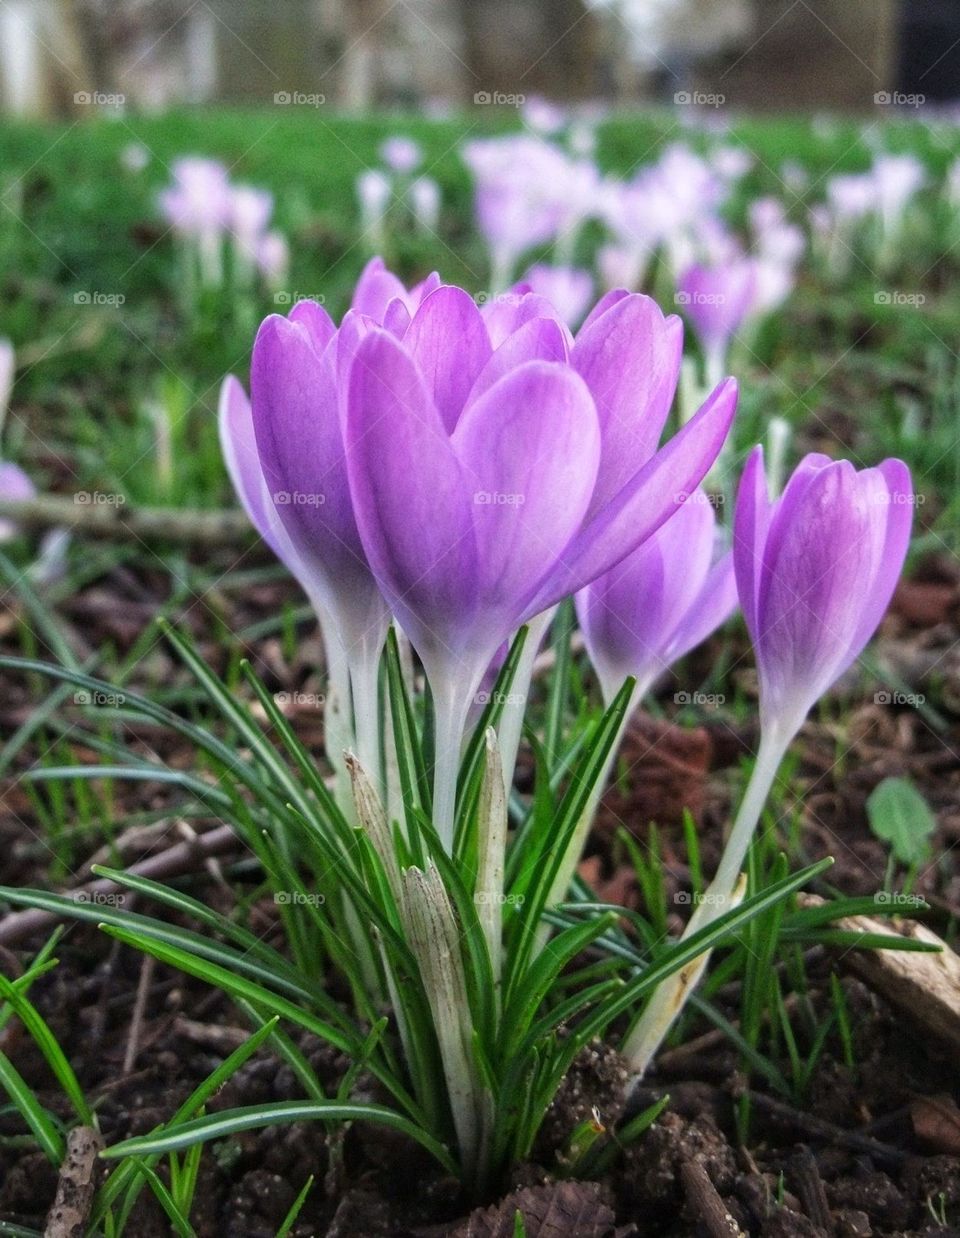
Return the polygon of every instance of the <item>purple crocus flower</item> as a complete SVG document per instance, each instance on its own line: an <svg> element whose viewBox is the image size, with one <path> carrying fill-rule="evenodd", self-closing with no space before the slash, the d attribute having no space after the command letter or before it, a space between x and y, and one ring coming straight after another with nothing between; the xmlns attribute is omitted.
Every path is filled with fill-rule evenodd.
<svg viewBox="0 0 960 1238"><path fill-rule="evenodd" d="M0 460L0 498L6 501L28 500L36 496L36 489L32 481L20 467L12 463ZM0 429L4 422L13 388L16 368L15 351L12 344L7 339L0 339ZM17 526L12 520L0 520L0 543L10 541L17 534Z"/></svg>
<svg viewBox="0 0 960 1238"><path fill-rule="evenodd" d="M403 330L424 294L440 282L435 276L410 291L376 259L370 261L359 279L345 330L338 330L324 309L313 301L298 302L286 318L273 314L262 323L254 348L251 374L252 410L237 380L227 380L221 402L221 431L224 454L237 491L256 528L305 589L320 618L331 663L342 655L349 660L359 753L370 771L375 771L377 746L376 681L379 658L390 615L369 569L356 526L347 483L341 425L339 366L346 364L365 327L389 323Z"/></svg>
<svg viewBox="0 0 960 1238"><path fill-rule="evenodd" d="M716 381L725 368L727 351L731 341L754 307L757 289L757 278L754 262L745 258L734 258L728 261L707 265L689 266L680 277L676 300L693 326L703 349L708 385Z"/></svg>
<svg viewBox="0 0 960 1238"><path fill-rule="evenodd" d="M504 298L486 319L465 291L445 285L425 297L402 334L369 326L352 353L345 410L346 467L361 541L380 588L425 665L437 711L436 735L450 750L438 754L436 820L443 836L450 842L457 754L469 703L498 647L518 626L612 567L659 527L703 478L727 434L737 398L732 380L719 386L696 416L659 453L657 446L676 388L682 343L679 319L665 318L651 299L618 291L601 300L569 349L569 334L545 300L532 294ZM301 469L313 467L300 451Z"/></svg>
<svg viewBox="0 0 960 1238"><path fill-rule="evenodd" d="M740 601L755 650L760 683L761 722L766 732L791 738L814 703L856 659L876 629L888 605L901 571L909 541L913 506L912 480L905 464L894 458L859 473L849 461L833 462L823 455L811 454L802 459L778 501L769 501L760 446L748 458L736 505L734 559Z"/></svg>
<svg viewBox="0 0 960 1238"><path fill-rule="evenodd" d="M5 501L20 501L32 499L36 496L36 487L26 473L18 466L10 462L0 461L0 497ZM18 528L15 522L7 519L0 519L0 544L9 541L17 535Z"/></svg>
<svg viewBox="0 0 960 1238"><path fill-rule="evenodd" d="M714 511L704 491L697 491L676 513L627 558L578 593L576 603L579 624L606 703L610 703L629 675L637 679L634 700L639 701L669 666L699 644L732 614L737 600L731 551L717 555L718 533Z"/></svg>
<svg viewBox="0 0 960 1238"><path fill-rule="evenodd" d="M379 149L380 155L384 162L393 172L405 175L413 172L420 164L423 158L421 147L411 138L400 135L396 135L384 140Z"/></svg>

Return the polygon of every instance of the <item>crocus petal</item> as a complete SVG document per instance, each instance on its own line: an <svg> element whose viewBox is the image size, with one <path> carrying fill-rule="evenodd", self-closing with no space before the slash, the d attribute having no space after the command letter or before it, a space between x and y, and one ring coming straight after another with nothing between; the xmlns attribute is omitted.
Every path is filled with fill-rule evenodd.
<svg viewBox="0 0 960 1238"><path fill-rule="evenodd" d="M357 283L351 304L351 308L371 318L378 323L382 323L388 306L393 299L399 297L406 302L407 290L397 277L386 269L382 258L374 257L367 263Z"/></svg>
<svg viewBox="0 0 960 1238"><path fill-rule="evenodd" d="M533 293L508 292L499 295L484 303L482 310L491 343L495 350L511 335L528 321L539 318L552 318L568 332L569 330L554 307L544 298Z"/></svg>
<svg viewBox="0 0 960 1238"><path fill-rule="evenodd" d="M697 596L674 631L664 651L666 662L674 662L701 644L732 615L737 605L737 590L732 553L728 551L711 567Z"/></svg>
<svg viewBox="0 0 960 1238"><path fill-rule="evenodd" d="M388 305L383 317L383 327L398 338L403 338L411 323L411 314L405 302L397 296Z"/></svg>
<svg viewBox="0 0 960 1238"><path fill-rule="evenodd" d="M563 554L559 563L539 588L524 617L529 618L580 588L611 568L652 534L700 484L719 452L731 426L736 405L737 389L734 379L727 379L713 391L699 411L637 474L604 509L586 521Z"/></svg>
<svg viewBox="0 0 960 1238"><path fill-rule="evenodd" d="M299 554L344 594L352 588L365 593L370 588L369 573L353 516L345 465L332 347L318 357L306 326L274 315L263 321L254 346L251 370L252 412L261 467L276 509Z"/></svg>
<svg viewBox="0 0 960 1238"><path fill-rule="evenodd" d="M454 655L469 636L478 559L472 519L471 492L439 414L410 356L388 333L374 329L360 342L350 374L345 434L348 473L358 524L373 572L400 623L422 657Z"/></svg>
<svg viewBox="0 0 960 1238"><path fill-rule="evenodd" d="M524 324L504 341L494 352L478 376L466 403L477 399L500 379L525 362L536 360L562 362L568 360L568 341L560 323L551 318L535 318Z"/></svg>
<svg viewBox="0 0 960 1238"><path fill-rule="evenodd" d="M567 368L553 363L529 362L500 380L466 411L453 436L452 443L471 485L480 569L479 592L485 608L514 608L500 640L513 628L517 605L566 545L582 521L593 491L600 451L600 437L595 408L585 384Z"/></svg>
<svg viewBox="0 0 960 1238"><path fill-rule="evenodd" d="M769 717L787 709L804 713L848 665L849 642L859 626L863 598L854 581L866 585L873 579L882 551L885 527L863 504L856 470L845 460L818 470L802 489L786 490L771 524L764 561L759 600L757 653L765 695L764 712Z"/></svg>
<svg viewBox="0 0 960 1238"><path fill-rule="evenodd" d="M734 560L740 605L752 640L756 640L758 603L763 555L773 508L769 495L765 472L763 448L759 444L751 451L741 477L736 503L734 525Z"/></svg>
<svg viewBox="0 0 960 1238"><path fill-rule="evenodd" d="M690 646L674 652L685 638L684 624L690 627L698 622L693 613L702 603L701 593L709 574L715 547L716 520L706 495L698 491L655 532L620 563L577 594L577 608L590 657L599 675L606 700L610 699L628 675L635 675L640 683L650 683ZM703 631L706 636L721 619L722 615Z"/></svg>
<svg viewBox="0 0 960 1238"><path fill-rule="evenodd" d="M610 290L603 295L590 312L579 329L578 336L582 334L610 309L620 301L632 295L627 289L617 288Z"/></svg>
<svg viewBox="0 0 960 1238"><path fill-rule="evenodd" d="M36 487L27 474L18 466L12 463L0 461L0 498L9 501L29 500L36 496ZM0 542L10 541L17 534L17 526L14 521L3 519L0 523Z"/></svg>
<svg viewBox="0 0 960 1238"><path fill-rule="evenodd" d="M293 572L293 565L285 561L278 539L274 537L264 498L264 480L258 452L250 403L241 383L234 375L228 375L221 386L218 413L218 424L222 453L234 489L254 527L273 552Z"/></svg>
<svg viewBox="0 0 960 1238"><path fill-rule="evenodd" d="M453 431L474 382L490 358L492 351L484 320L473 299L463 290L454 286L444 286L426 297L414 315L404 337L404 345L418 367L448 432Z"/></svg>
<svg viewBox="0 0 960 1238"><path fill-rule="evenodd" d="M600 474L591 512L598 512L654 453L668 415L678 381L682 349L682 325L676 317L665 318L656 303L649 297L635 294L615 302L608 311L577 335L570 363L586 381L596 403L604 440Z"/></svg>
<svg viewBox="0 0 960 1238"><path fill-rule="evenodd" d="M298 302L290 311L288 316L289 320L305 327L317 353L322 354L336 333L336 327L326 309L315 301L305 299Z"/></svg>
<svg viewBox="0 0 960 1238"><path fill-rule="evenodd" d="M851 659L857 657L874 633L887 609L897 584L909 544L914 506L912 479L908 467L899 459L888 459L869 474L878 473L883 481L883 487L871 486L868 501L879 505L886 514L886 530L879 566L871 585L863 599L863 610L860 622L846 656Z"/></svg>

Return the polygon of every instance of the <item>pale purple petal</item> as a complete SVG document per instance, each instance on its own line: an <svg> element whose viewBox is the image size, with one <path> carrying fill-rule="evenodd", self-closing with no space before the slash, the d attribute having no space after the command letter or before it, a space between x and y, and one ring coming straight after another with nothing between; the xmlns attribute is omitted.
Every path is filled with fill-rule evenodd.
<svg viewBox="0 0 960 1238"><path fill-rule="evenodd" d="M416 364L449 433L453 431L474 382L492 355L491 345L482 316L473 299L463 290L454 286L443 286L425 298L416 312L404 336L404 346Z"/></svg>

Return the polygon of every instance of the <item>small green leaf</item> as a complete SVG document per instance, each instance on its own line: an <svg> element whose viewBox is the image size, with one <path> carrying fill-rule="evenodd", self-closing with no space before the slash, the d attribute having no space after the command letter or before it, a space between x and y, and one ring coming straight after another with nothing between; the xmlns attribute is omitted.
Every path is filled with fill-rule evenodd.
<svg viewBox="0 0 960 1238"><path fill-rule="evenodd" d="M868 798L866 806L870 828L877 838L888 843L896 859L906 867L915 867L927 861L931 855L930 841L937 827L937 820L922 795L908 779L896 777L889 777L880 782Z"/></svg>

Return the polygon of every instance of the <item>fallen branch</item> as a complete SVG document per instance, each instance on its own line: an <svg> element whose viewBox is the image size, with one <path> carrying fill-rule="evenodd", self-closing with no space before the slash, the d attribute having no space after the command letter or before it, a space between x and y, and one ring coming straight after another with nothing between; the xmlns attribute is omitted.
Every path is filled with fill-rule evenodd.
<svg viewBox="0 0 960 1238"><path fill-rule="evenodd" d="M743 1232L723 1201L702 1163L691 1160L683 1163L680 1169L680 1175L689 1209L695 1219L700 1223L711 1238L745 1238Z"/></svg>
<svg viewBox="0 0 960 1238"><path fill-rule="evenodd" d="M174 845L166 850L130 866L128 870L131 874L157 879L171 878L196 869L199 861L228 852L239 845L239 840L232 826L224 825ZM59 917L38 907L10 914L0 922L0 945L8 945L56 923ZM64 896L82 903L88 903L121 890L117 883L107 879L98 879L79 888L62 892Z"/></svg>
<svg viewBox="0 0 960 1238"><path fill-rule="evenodd" d="M119 495L105 495L98 492L81 491L72 497L43 495L27 500L0 500L0 518L11 520L26 531L41 531L52 528L65 528L80 534L123 540L161 541L210 547L234 544L251 538L253 532L245 514L238 510L201 511L172 508L153 508L130 506Z"/></svg>
<svg viewBox="0 0 960 1238"><path fill-rule="evenodd" d="M55 1199L48 1215L43 1238L75 1238L85 1232L95 1191L95 1173L98 1155L103 1147L103 1140L97 1131L87 1126L78 1126L71 1130L67 1138L66 1153L61 1166Z"/></svg>

